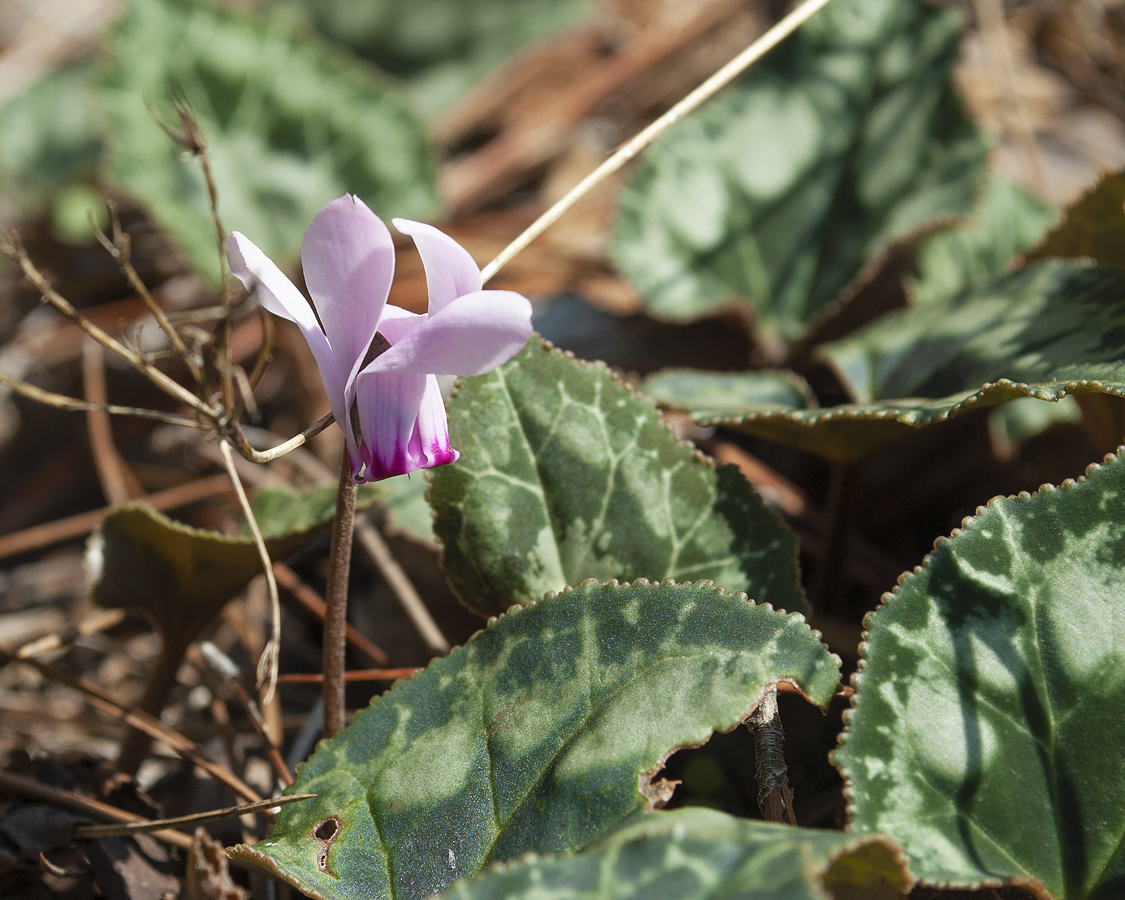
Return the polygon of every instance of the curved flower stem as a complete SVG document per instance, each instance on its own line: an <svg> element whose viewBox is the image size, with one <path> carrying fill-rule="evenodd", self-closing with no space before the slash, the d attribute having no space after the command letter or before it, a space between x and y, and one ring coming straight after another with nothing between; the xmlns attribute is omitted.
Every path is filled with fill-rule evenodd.
<svg viewBox="0 0 1125 900"><path fill-rule="evenodd" d="M292 438L270 449L261 451L255 449L249 442L240 428L234 427L231 431L231 437L235 442L240 454L246 459L252 462L262 464L270 462L285 455L301 446L331 425L335 420L332 413L328 413L311 426Z"/></svg>
<svg viewBox="0 0 1125 900"><path fill-rule="evenodd" d="M325 601L324 636L322 663L323 677L322 691L324 710L323 732L324 738L330 738L343 729L345 722L345 698L346 616L350 561L354 528L357 487L352 478L348 455L345 449L342 459L335 515L333 523Z"/></svg>
<svg viewBox="0 0 1125 900"><path fill-rule="evenodd" d="M732 81L832 0L805 0L747 48L658 118L623 145L574 188L543 214L482 270L482 282L486 283L505 265L597 185L626 164L683 117L695 109Z"/></svg>

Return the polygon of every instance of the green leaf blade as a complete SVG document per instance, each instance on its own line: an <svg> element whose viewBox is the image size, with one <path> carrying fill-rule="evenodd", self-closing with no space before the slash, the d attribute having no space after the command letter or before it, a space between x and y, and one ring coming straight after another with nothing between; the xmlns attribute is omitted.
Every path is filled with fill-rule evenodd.
<svg viewBox="0 0 1125 900"><path fill-rule="evenodd" d="M235 855L273 867L303 891L326 898L421 897L493 861L512 858L531 850L548 853L588 846L662 794L661 785L646 787L653 771L673 748L701 743L715 729L727 730L746 718L767 685L782 679L796 682L813 702L825 706L838 686L839 666L799 615L777 613L702 583L696 585L588 583L505 615L451 654L374 702L346 732L324 743L302 768L292 789L317 793L317 798L282 812L270 838ZM317 866L316 824L335 814L343 827L327 853L326 873ZM659 697L664 708L653 716L653 700Z"/></svg>
<svg viewBox="0 0 1125 900"><path fill-rule="evenodd" d="M619 267L639 287L651 314L679 321L698 318L730 303L750 303L759 326L768 334L795 341L875 257L937 221L970 213L985 167L986 143L966 118L949 80L960 37L959 15L918 0L838 0L804 24L798 32L716 100L684 122L650 152L623 193L612 252Z"/></svg>
<svg viewBox="0 0 1125 900"><path fill-rule="evenodd" d="M137 198L180 244L201 271L217 281L218 251L203 177L196 162L180 158L177 146L165 135L145 102L154 103L167 120L166 99L173 90L180 91L192 107L207 142L224 226L245 233L272 258L285 257L299 248L304 228L326 202L348 191L358 195L382 216L426 217L437 207L433 160L424 128L400 89L357 61L261 17L188 0L132 0L110 37L112 59L99 92L109 126L108 177L115 186Z"/></svg>
<svg viewBox="0 0 1125 900"><path fill-rule="evenodd" d="M434 530L444 547L443 566L465 605L488 616L587 578L711 580L731 591L744 590L760 602L791 610L807 610L797 575L795 539L734 468L717 468L671 434L651 403L619 383L603 366L578 362L534 337L520 355L490 374L462 380L449 406L450 437L463 456L458 463L431 471L430 501L435 511Z"/></svg>
<svg viewBox="0 0 1125 900"><path fill-rule="evenodd" d="M519 900L557 896L578 900L630 900L653 895L688 900L719 900L730 897L758 900L783 897L787 900L827 900L827 889L867 889L865 896L896 897L910 884L893 848L878 839L858 838L839 832L812 830L741 819L711 810L690 808L647 815L619 830L594 848L566 857L545 859L533 857L490 869L477 878L460 882L442 897L464 900Z"/></svg>
<svg viewBox="0 0 1125 900"><path fill-rule="evenodd" d="M852 828L859 833L878 831L896 836L916 875L926 883L968 886L1034 878L1059 900L1109 900L1125 888L1125 780L1121 776L1121 746L1125 745L1125 675L1121 647L1125 645L1125 530L1118 511L1125 492L1125 462L1118 454L1078 482L993 502L950 539L940 542L921 570L908 577L867 622L868 636L852 714L835 761L845 774L852 800Z"/></svg>

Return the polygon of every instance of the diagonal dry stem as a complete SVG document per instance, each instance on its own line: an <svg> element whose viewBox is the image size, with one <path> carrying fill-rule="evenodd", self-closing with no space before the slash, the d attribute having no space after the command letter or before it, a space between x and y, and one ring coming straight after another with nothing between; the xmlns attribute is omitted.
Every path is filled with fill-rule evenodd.
<svg viewBox="0 0 1125 900"><path fill-rule="evenodd" d="M265 576L271 611L271 636L264 649L258 663L257 679L258 687L263 690L263 703L267 703L272 699L277 681L281 626L279 597L271 560L255 516L234 464L233 452L228 442L222 441L219 445L226 470L233 486L260 558Z"/></svg>
<svg viewBox="0 0 1125 900"><path fill-rule="evenodd" d="M689 94L623 145L575 187L542 215L482 270L482 280L485 284L505 265L596 186L640 153L677 122L709 99L746 70L831 0L805 0L745 50L721 68Z"/></svg>
<svg viewBox="0 0 1125 900"><path fill-rule="evenodd" d="M6 229L0 232L0 251L11 257L17 263L25 277L61 315L104 347L144 374L157 387L180 402L191 407L208 419L214 419L214 413L201 399L167 375L151 366L143 357L114 338L84 316L68 301L52 287L43 273L34 265L16 234Z"/></svg>

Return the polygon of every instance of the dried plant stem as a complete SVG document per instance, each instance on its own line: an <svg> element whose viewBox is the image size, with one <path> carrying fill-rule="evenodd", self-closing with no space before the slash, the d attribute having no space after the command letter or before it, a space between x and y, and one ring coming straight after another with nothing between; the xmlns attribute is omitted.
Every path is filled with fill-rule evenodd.
<svg viewBox="0 0 1125 900"><path fill-rule="evenodd" d="M0 383L16 393L38 403L67 411L83 411L100 410L111 414L126 415L155 419L162 422L192 428L200 428L200 422L194 418L142 408L96 403L73 398L42 389L0 370Z"/></svg>
<svg viewBox="0 0 1125 900"><path fill-rule="evenodd" d="M323 622L326 615L326 605L324 600L319 597L315 591L302 581L294 571L282 563L274 563L274 571L278 584L292 595L304 608ZM369 657L376 666L386 667L389 663L389 657L385 651L367 638L350 624L346 624L345 636L349 645ZM285 677L279 676L279 682L284 681Z"/></svg>
<svg viewBox="0 0 1125 900"><path fill-rule="evenodd" d="M46 785L32 779L6 772L0 771L0 791L46 802L88 816L116 822L136 823L145 821L142 817L90 798ZM193 845L193 838L181 832L161 830L153 832L153 837L189 851Z"/></svg>
<svg viewBox="0 0 1125 900"><path fill-rule="evenodd" d="M263 464L273 461L287 454L301 446L331 425L335 420L333 415L329 413L298 435L268 450L260 451L255 449L248 441L241 429L234 428L231 435L241 455L246 459L254 463Z"/></svg>
<svg viewBox="0 0 1125 900"><path fill-rule="evenodd" d="M356 525L361 544L374 562L396 596L404 610L431 653L442 657L450 652L450 645L434 621L425 604L407 575L393 555L377 528L364 518Z"/></svg>
<svg viewBox="0 0 1125 900"><path fill-rule="evenodd" d="M144 490L118 451L114 441L110 416L104 409L87 410L87 430L96 471L104 496L110 505L121 505L142 495ZM90 338L83 340L82 355L82 369L85 395L89 402L104 406L107 401L107 391L104 358L104 349Z"/></svg>
<svg viewBox="0 0 1125 900"><path fill-rule="evenodd" d="M400 679L412 677L418 670L409 666L399 668L385 668L345 671L344 681L348 682L385 681L396 681ZM323 674L315 673L297 673L283 674L279 676L279 683L298 684L308 684L323 683Z"/></svg>
<svg viewBox="0 0 1125 900"><path fill-rule="evenodd" d="M323 735L327 738L333 737L344 727L346 710L345 698L346 618L350 563L355 519L356 485L351 476L350 463L346 449L342 459L332 534L326 593L326 612L324 622L322 667L324 677L322 691L324 710Z"/></svg>
<svg viewBox="0 0 1125 900"><path fill-rule="evenodd" d="M797 825L792 805L792 798L787 779L787 768L783 754L784 733L778 711L776 686L767 689L757 707L747 721L754 737L756 772L759 791L758 803L765 819L769 821Z"/></svg>
<svg viewBox="0 0 1125 900"><path fill-rule="evenodd" d="M625 165L678 121L704 103L743 72L818 11L832 0L805 0L747 48L658 118L623 145L575 187L542 215L482 270L482 280L485 284L505 265L597 185Z"/></svg>
<svg viewBox="0 0 1125 900"><path fill-rule="evenodd" d="M222 441L219 445L227 472L259 555L265 577L271 613L271 635L264 648L258 664L257 683L263 694L262 703L269 703L273 696L277 680L281 630L279 597L271 560L251 505L243 487L234 463L233 452L228 442Z"/></svg>
<svg viewBox="0 0 1125 900"><path fill-rule="evenodd" d="M130 236L122 230L116 202L110 199L107 203L111 224L112 240L95 227L94 233L100 243L114 259L130 284L152 315L171 346L187 366L193 380L198 384L202 384L202 376L199 368L184 344L182 339L131 263L131 243Z"/></svg>
<svg viewBox="0 0 1125 900"><path fill-rule="evenodd" d="M15 651L17 658L27 658L55 650L72 643L82 637L108 630L123 621L127 614L123 609L107 609L97 611L80 622L76 625L68 625L60 631L45 635L22 645Z"/></svg>
<svg viewBox="0 0 1125 900"><path fill-rule="evenodd" d="M0 236L0 250L16 261L25 277L61 315L104 347L144 374L156 386L173 398L191 407L209 419L214 419L214 413L199 397L159 370L150 365L142 355L123 345L76 310L73 305L54 289L32 262L14 234L6 233Z"/></svg>
<svg viewBox="0 0 1125 900"><path fill-rule="evenodd" d="M287 805L294 802L312 799L318 795L306 793L268 799L249 804L182 816L155 820L138 820L130 822L107 825L78 826L74 829L73 836L78 839L89 839L145 833L168 828L188 826L238 817L245 814L256 813Z"/></svg>

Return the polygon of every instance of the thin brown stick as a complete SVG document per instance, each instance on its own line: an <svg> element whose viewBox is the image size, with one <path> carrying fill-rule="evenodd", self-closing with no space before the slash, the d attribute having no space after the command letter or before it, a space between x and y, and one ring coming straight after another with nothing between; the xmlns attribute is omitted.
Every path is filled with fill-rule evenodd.
<svg viewBox="0 0 1125 900"><path fill-rule="evenodd" d="M0 771L0 791L42 801L84 815L113 822L146 822L142 817L90 798L68 791L52 787L32 779L6 772ZM190 850L193 845L193 837L176 831L162 830L153 832L152 836L182 849Z"/></svg>
<svg viewBox="0 0 1125 900"><path fill-rule="evenodd" d="M344 682L389 681L396 681L400 679L412 677L418 670L410 667L384 668L345 671ZM323 675L319 673L290 673L279 675L279 684L316 684L323 683Z"/></svg>
<svg viewBox="0 0 1125 900"><path fill-rule="evenodd" d="M304 583L296 573L283 563L274 563L274 571L278 584L291 594L304 608L322 621L326 614L326 604L311 587ZM388 654L351 625L347 623L345 636L348 644L366 655L378 666L388 666L390 659Z"/></svg>
<svg viewBox="0 0 1125 900"><path fill-rule="evenodd" d="M37 660L29 658L21 659L7 649L0 647L0 657L31 666L47 677L80 691L90 704L129 726L145 732L151 737L164 743L183 759L189 761L227 786L238 795L251 802L262 800L258 793L228 769L202 757L199 746L183 735L151 716L125 707L98 686L89 681Z"/></svg>
<svg viewBox="0 0 1125 900"><path fill-rule="evenodd" d="M15 653L20 659L31 657L60 648L75 641L79 638L104 631L120 623L127 615L126 611L121 609L99 610L76 625L67 626L60 632L55 632L26 643L16 649Z"/></svg>
<svg viewBox="0 0 1125 900"><path fill-rule="evenodd" d="M342 456L335 514L333 523L326 592L326 612L324 622L322 666L324 676L322 688L324 711L323 733L325 738L331 738L344 728L346 719L345 683L344 678L346 655L346 616L350 563L355 519L356 485L352 478L348 453L346 448Z"/></svg>
<svg viewBox="0 0 1125 900"><path fill-rule="evenodd" d="M131 238L121 227L116 201L111 199L106 202L111 224L112 240L106 236L98 229L94 229L95 235L104 248L109 252L128 281L154 318L170 345L187 367L194 382L198 385L202 385L202 376L199 368L180 336L155 298L144 283L131 262Z"/></svg>
<svg viewBox="0 0 1125 900"><path fill-rule="evenodd" d="M87 430L96 471L104 496L110 505L121 505L143 494L144 490L118 451L113 436L109 413L102 409L87 410ZM82 367L84 390L87 401L103 407L107 401L107 389L105 372L104 349L90 338L83 340L82 357Z"/></svg>
<svg viewBox="0 0 1125 900"><path fill-rule="evenodd" d="M392 590L409 618L431 653L440 656L448 654L450 645L434 621L418 592L392 553L376 527L366 519L360 519L356 527L361 544L369 555Z"/></svg>
<svg viewBox="0 0 1125 900"><path fill-rule="evenodd" d="M131 822L107 825L76 826L72 835L78 839L91 839L145 833L149 833L156 830L202 824L259 812L287 805L294 802L315 798L316 794L305 793L272 798L248 804L182 816L153 820L139 820Z"/></svg>
<svg viewBox="0 0 1125 900"><path fill-rule="evenodd" d="M97 404L42 389L10 374L0 371L0 383L16 393L38 403L62 410L80 412L94 410L102 410L110 414L123 415L154 419L166 423L192 428L200 428L200 421L196 418L143 408L123 406L112 404Z"/></svg>
<svg viewBox="0 0 1125 900"><path fill-rule="evenodd" d="M24 276L62 316L107 349L114 353L147 377L156 386L173 398L193 408L207 418L213 418L213 411L193 393L159 370L151 366L142 356L118 341L83 315L51 286L45 275L33 264L15 233L8 231L0 235L0 252L4 252L16 261Z"/></svg>
<svg viewBox="0 0 1125 900"><path fill-rule="evenodd" d="M242 684L237 666L216 647L208 641L189 651L189 657L198 668L205 667L215 674L227 689L233 693L246 714L263 745L276 776L283 786L288 787L293 781L293 777L278 748L270 736L261 712Z"/></svg>
<svg viewBox="0 0 1125 900"><path fill-rule="evenodd" d="M21 553L42 548L87 534L99 524L111 508L105 507L0 536L0 559ZM208 498L233 492L228 476L221 474L207 477L148 495L142 499L156 509L162 511L176 508Z"/></svg>

